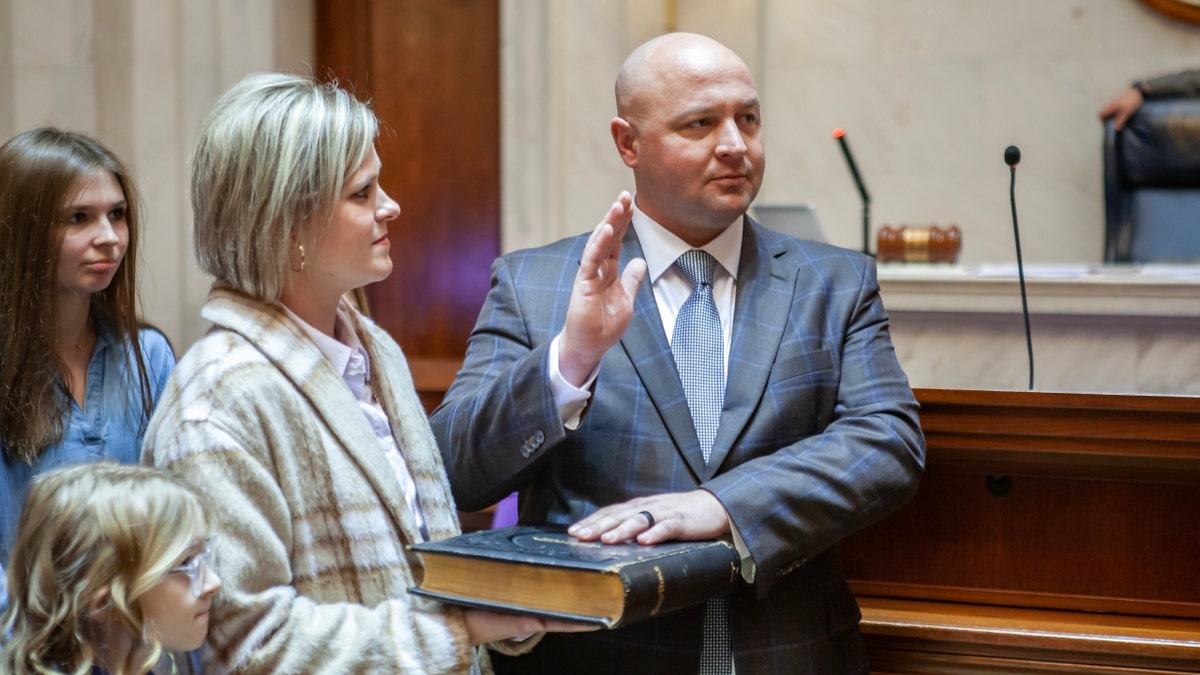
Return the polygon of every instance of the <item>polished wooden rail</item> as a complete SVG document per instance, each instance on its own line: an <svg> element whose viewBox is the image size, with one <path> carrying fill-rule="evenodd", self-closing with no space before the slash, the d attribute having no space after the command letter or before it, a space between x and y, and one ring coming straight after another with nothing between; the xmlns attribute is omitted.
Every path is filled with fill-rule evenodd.
<svg viewBox="0 0 1200 675"><path fill-rule="evenodd" d="M1161 673L1200 672L1200 545L1195 520L1200 511L1200 399L1190 397L1105 395L917 389L928 446L927 470L915 499L891 517L842 543L847 572L859 600L875 673Z"/></svg>

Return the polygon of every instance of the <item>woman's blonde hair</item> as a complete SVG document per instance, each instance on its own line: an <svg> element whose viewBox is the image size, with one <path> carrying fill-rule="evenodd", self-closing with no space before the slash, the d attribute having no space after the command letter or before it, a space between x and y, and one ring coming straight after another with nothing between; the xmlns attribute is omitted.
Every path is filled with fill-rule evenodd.
<svg viewBox="0 0 1200 675"><path fill-rule="evenodd" d="M191 193L195 247L199 265L212 276L260 300L275 301L280 297L292 253L301 237L321 235L346 179L364 162L373 147L378 131L377 119L369 106L332 82L322 83L310 77L276 73L249 75L222 96L204 121L193 157ZM311 224L319 224L316 232L303 231Z"/></svg>
<svg viewBox="0 0 1200 675"><path fill-rule="evenodd" d="M106 664L113 673L144 675L162 655L162 645L144 617L138 600L166 577L183 554L208 530L199 497L174 477L152 467L99 462L53 470L35 478L23 507L7 578L10 605L3 618L3 633L12 631L0 658L0 672L15 675L71 673L86 674L95 662L105 630L127 630L133 645L126 663Z"/></svg>
<svg viewBox="0 0 1200 675"><path fill-rule="evenodd" d="M115 177L126 200L127 250L111 284L91 297L90 317L99 330L107 330L123 345L128 345L132 353L131 381L125 386L141 388L142 412L148 420L153 404L150 382L138 338L139 318L136 287L141 202L130 173L106 146L83 134L47 127L25 131L0 146L0 371L0 440L5 462L33 462L45 448L60 441L71 398L62 394L63 383L69 381L67 365L54 346L57 287L56 267L63 236L61 225L63 206L72 199L81 179L108 173Z"/></svg>

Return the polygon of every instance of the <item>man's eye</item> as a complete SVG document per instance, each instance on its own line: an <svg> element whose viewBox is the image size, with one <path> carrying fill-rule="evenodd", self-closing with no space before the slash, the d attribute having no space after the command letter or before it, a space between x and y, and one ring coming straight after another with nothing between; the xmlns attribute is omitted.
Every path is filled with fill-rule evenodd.
<svg viewBox="0 0 1200 675"><path fill-rule="evenodd" d="M695 120L690 123L689 126L696 127L704 127L711 126L711 121L707 119L698 119L700 120Z"/></svg>

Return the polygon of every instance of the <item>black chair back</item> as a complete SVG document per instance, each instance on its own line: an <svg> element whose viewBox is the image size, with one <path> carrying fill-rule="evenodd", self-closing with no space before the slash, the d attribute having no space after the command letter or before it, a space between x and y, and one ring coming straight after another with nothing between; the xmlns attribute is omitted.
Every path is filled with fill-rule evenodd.
<svg viewBox="0 0 1200 675"><path fill-rule="evenodd" d="M1105 123L1104 156L1106 215L1105 261L1117 263L1149 262L1172 263L1200 263L1200 99L1163 99L1146 101L1121 131L1114 131L1111 121Z"/></svg>

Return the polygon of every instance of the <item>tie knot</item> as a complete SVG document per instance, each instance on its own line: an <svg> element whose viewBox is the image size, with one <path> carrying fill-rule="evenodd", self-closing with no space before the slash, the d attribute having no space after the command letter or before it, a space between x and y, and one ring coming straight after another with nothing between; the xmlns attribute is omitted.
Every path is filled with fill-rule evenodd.
<svg viewBox="0 0 1200 675"><path fill-rule="evenodd" d="M676 260L675 265L691 283L694 288L702 284L711 286L716 262L714 257L705 251L697 249L691 249L684 253Z"/></svg>

